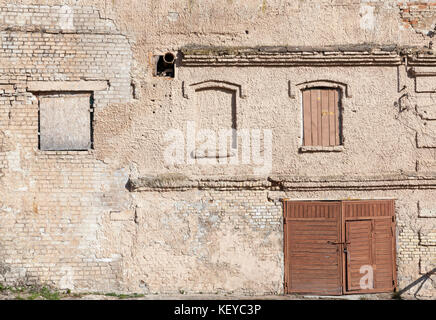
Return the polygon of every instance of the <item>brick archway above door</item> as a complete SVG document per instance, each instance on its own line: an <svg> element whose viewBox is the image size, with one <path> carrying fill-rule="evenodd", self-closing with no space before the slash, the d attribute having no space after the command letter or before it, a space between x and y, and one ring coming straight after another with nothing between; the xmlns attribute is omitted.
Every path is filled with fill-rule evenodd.
<svg viewBox="0 0 436 320"><path fill-rule="evenodd" d="M363 201L284 201L284 242L285 265L285 293L309 293L329 295L336 295L357 293L386 292L393 291L396 287L395 227L394 200L367 200Z"/></svg>

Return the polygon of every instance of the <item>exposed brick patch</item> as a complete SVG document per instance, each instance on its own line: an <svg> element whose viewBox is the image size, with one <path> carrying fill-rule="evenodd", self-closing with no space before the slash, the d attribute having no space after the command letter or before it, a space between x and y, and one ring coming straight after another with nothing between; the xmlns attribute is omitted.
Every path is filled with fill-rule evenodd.
<svg viewBox="0 0 436 320"><path fill-rule="evenodd" d="M399 5L401 21L403 27L408 28L412 27L415 31L424 35L428 35L428 36L433 34L436 21L436 2L402 2L397 5Z"/></svg>

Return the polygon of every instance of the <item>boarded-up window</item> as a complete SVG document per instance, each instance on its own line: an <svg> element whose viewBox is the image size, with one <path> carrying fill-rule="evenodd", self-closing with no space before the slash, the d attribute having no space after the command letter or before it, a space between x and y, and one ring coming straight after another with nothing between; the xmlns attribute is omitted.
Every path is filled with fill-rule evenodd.
<svg viewBox="0 0 436 320"><path fill-rule="evenodd" d="M311 88L303 91L303 123L304 129L303 146L337 146L342 144L341 132L342 128L340 110L339 106L340 102L340 92L338 89L326 88Z"/></svg>
<svg viewBox="0 0 436 320"><path fill-rule="evenodd" d="M75 150L89 150L92 146L92 114L91 93L66 93L64 94L51 94L39 96L39 144L41 150L56 150L60 151Z"/></svg>

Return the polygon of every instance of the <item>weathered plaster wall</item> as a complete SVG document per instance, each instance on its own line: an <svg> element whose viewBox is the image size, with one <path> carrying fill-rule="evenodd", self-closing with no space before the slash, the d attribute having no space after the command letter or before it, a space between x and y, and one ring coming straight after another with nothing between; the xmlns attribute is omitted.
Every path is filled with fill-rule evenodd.
<svg viewBox="0 0 436 320"><path fill-rule="evenodd" d="M132 291L144 288L145 292L194 293L279 294L283 293L283 237L282 212L280 198L286 198L296 200L319 199L335 200L342 199L378 199L383 198L396 199L397 233L397 259L399 288L404 288L434 268L436 253L432 233L434 229L431 218L420 216L422 212L434 207L434 202L424 205L421 199L434 199L435 191L403 191L399 190L383 191L357 191L323 190L302 192L292 191L230 191L195 191L135 194L135 201L138 205L135 216L107 224L106 233L121 233L123 238L113 238L111 248L118 248L121 243L127 251L123 258L124 281ZM434 296L434 282L431 278L410 289L408 293L422 298Z"/></svg>
<svg viewBox="0 0 436 320"><path fill-rule="evenodd" d="M183 67L179 56L175 80L153 77L151 55L178 50L187 45L241 46L284 45L313 47L369 43L423 46L428 44L432 37L421 30L432 30L432 8L395 1L293 1L277 0L241 1L235 0L187 1L36 1L0 1L0 247L0 281L8 284L27 283L45 283L80 291L120 291L162 293L187 292L283 293L282 210L278 197L314 199L371 198L397 198L399 285L405 287L435 267L434 235L435 219L434 183L424 191L415 185L431 181L436 159L432 115L435 77L423 77L422 85L429 92L417 93L414 77L408 77L404 66L256 67ZM183 87L204 80L228 81L239 86L243 93L235 99L240 128L265 128L273 130L273 169L254 182L245 176L253 174L253 166L170 166L164 162L164 133L171 128L183 128L196 112L195 96L184 97ZM92 91L94 96L94 151L45 152L38 150L38 99L34 81L43 81L51 91L68 88L67 92ZM346 83L351 95L343 98L345 149L340 152L318 153L298 153L301 142L301 97L295 85L305 81L326 79ZM169 188L144 188L129 192L128 181L161 174L170 179ZM428 297L435 294L435 280L430 278L418 294ZM413 8L413 17L427 16L419 30L406 15L408 7ZM428 180L412 180L418 174L428 174ZM267 179L268 175L285 176L276 182ZM192 185L187 187L186 179L204 179ZM289 96L289 83L296 92L294 98ZM430 120L422 117L423 111L430 112ZM174 172L183 175L174 183ZM93 88L91 82L106 83ZM326 181L332 184L331 190L326 189ZM172 189L179 182L181 189ZM312 189L302 192L308 184Z"/></svg>

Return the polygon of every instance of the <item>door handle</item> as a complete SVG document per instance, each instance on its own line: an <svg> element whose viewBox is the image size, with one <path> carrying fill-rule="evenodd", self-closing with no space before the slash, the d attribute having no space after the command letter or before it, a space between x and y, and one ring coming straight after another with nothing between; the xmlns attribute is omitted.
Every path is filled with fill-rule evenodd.
<svg viewBox="0 0 436 320"><path fill-rule="evenodd" d="M328 244L336 245L339 244L343 244L343 242L337 242L327 241Z"/></svg>
<svg viewBox="0 0 436 320"><path fill-rule="evenodd" d="M347 245L351 243L347 242L337 242L327 241L328 244L336 245L340 244Z"/></svg>

